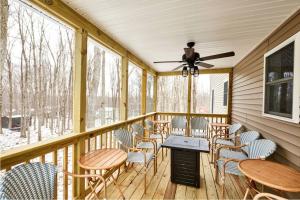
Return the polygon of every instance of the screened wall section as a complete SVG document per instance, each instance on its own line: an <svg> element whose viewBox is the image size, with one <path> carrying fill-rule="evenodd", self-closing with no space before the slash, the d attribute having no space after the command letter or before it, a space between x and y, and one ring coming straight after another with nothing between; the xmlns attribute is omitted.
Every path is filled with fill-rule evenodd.
<svg viewBox="0 0 300 200"><path fill-rule="evenodd" d="M188 87L188 78L180 76L160 76L158 77L157 100L157 111L166 112L187 112Z"/></svg>
<svg viewBox="0 0 300 200"><path fill-rule="evenodd" d="M91 38L88 38L87 66L87 85L86 92L87 96L86 119L86 125L87 129L97 128L105 124L110 124L119 120L120 110L120 69L121 57L103 46Z"/></svg>
<svg viewBox="0 0 300 200"><path fill-rule="evenodd" d="M2 70L1 93L2 91L2 105L1 114L2 134L0 134L0 152L20 146L52 138L68 133L72 132L73 87L72 76L74 53L74 30L68 26L54 18L43 14L31 6L21 1L9 0L8 4L7 31L6 39L7 45L7 53Z"/></svg>
<svg viewBox="0 0 300 200"><path fill-rule="evenodd" d="M131 118L136 116L141 115L141 99L142 79L142 69L130 62L129 61L128 70L128 114L128 118Z"/></svg>
<svg viewBox="0 0 300 200"><path fill-rule="evenodd" d="M146 112L149 113L154 111L154 98L153 100L154 94L154 79L153 75L152 75L148 73L147 76L147 83L146 100Z"/></svg>

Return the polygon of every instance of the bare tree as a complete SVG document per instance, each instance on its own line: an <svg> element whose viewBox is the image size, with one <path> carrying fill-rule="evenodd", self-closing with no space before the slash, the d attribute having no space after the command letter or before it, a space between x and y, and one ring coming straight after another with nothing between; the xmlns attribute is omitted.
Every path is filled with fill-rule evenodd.
<svg viewBox="0 0 300 200"><path fill-rule="evenodd" d="M4 67L6 58L7 50L7 31L8 13L8 1L6 0L0 0L0 8L1 12L0 19L0 134L2 134L2 70Z"/></svg>

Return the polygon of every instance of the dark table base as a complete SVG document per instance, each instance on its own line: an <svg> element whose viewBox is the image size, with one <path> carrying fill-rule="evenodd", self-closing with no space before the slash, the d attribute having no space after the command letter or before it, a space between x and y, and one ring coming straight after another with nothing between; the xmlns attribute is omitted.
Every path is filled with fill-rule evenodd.
<svg viewBox="0 0 300 200"><path fill-rule="evenodd" d="M171 148L171 182L196 187L200 188L200 152L191 150L181 149Z"/></svg>

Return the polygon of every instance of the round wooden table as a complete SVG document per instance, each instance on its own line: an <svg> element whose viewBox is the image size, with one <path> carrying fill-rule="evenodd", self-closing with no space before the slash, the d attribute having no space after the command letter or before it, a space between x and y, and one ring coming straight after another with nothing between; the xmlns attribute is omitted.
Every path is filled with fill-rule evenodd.
<svg viewBox="0 0 300 200"><path fill-rule="evenodd" d="M250 190L251 189L255 189L256 192L258 192L256 188L252 188L255 187L254 181L261 184L281 191L292 192L300 192L300 172L294 169L284 165L275 162L257 159L250 159L248 160L244 160L239 162L238 168L249 180L249 186L246 191L244 199L246 199Z"/></svg>
<svg viewBox="0 0 300 200"><path fill-rule="evenodd" d="M99 179L92 180L92 179L89 180L89 184L93 193L94 193L96 198L98 199L97 192L96 194L96 189L104 180L105 196L106 199L106 180L110 178L111 178L124 199L126 198L124 196L116 181L118 177L121 165L125 163L127 159L127 154L125 151L118 149L110 148L106 148L108 149L102 149L96 150L89 152L82 156L80 158L78 161L78 165L82 168L86 170L106 170L104 174L99 174ZM112 174L117 170L118 170L118 174L116 178Z"/></svg>

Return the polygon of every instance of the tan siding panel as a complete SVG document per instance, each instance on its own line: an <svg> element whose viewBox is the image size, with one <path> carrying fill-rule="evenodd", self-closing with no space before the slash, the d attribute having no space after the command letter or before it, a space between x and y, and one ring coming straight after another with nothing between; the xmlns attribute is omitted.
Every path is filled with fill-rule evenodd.
<svg viewBox="0 0 300 200"><path fill-rule="evenodd" d="M284 158L294 165L300 168L300 125L264 117L262 117L263 71L263 56L268 50L273 48L291 36L300 31L300 12L299 12L286 22L270 36L260 44L234 67L233 74L232 117L233 122L240 122L246 126L249 129L257 130L265 137L274 140L278 145L278 149L274 158Z"/></svg>

